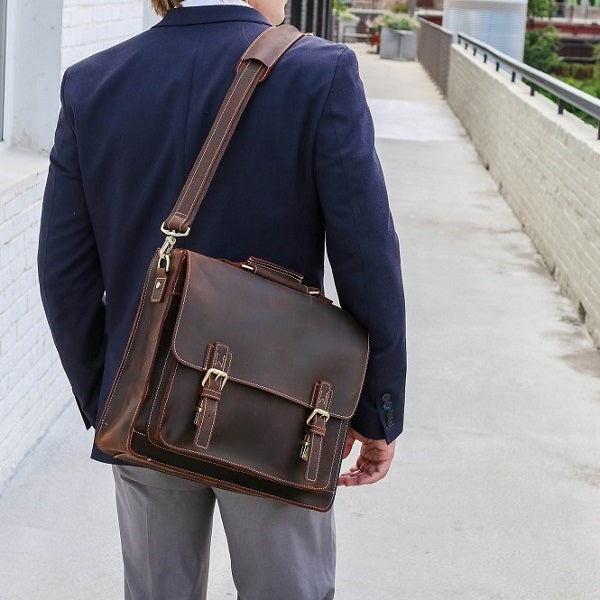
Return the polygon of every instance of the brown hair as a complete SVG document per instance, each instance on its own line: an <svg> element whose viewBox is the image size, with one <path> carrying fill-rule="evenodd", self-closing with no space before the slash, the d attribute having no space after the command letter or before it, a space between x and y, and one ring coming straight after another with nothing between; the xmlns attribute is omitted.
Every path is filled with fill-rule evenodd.
<svg viewBox="0 0 600 600"><path fill-rule="evenodd" d="M165 16L167 12L173 8L176 8L180 6L180 0L151 0L152 5L156 13L161 17Z"/></svg>

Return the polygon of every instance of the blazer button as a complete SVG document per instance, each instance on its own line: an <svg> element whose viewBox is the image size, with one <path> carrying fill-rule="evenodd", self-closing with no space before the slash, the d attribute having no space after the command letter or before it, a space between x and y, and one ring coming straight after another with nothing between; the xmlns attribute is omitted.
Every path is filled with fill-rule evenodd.
<svg viewBox="0 0 600 600"><path fill-rule="evenodd" d="M392 407L391 396L389 393L384 393L381 398L382 404L383 404L383 408L385 411L389 411Z"/></svg>
<svg viewBox="0 0 600 600"><path fill-rule="evenodd" d="M394 410L388 410L386 414L387 416L387 423L386 421L387 427L392 427L394 423L394 420L395 414Z"/></svg>

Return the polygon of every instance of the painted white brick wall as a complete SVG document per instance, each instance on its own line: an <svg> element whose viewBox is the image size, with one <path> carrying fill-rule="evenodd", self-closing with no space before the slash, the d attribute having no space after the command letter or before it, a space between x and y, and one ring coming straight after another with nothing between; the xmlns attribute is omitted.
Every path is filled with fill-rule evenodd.
<svg viewBox="0 0 600 600"><path fill-rule="evenodd" d="M62 42L62 71L72 64L96 52L100 51L141 32L144 28L144 4L150 0L105 0L101 3L96 0L64 0L63 7Z"/></svg>
<svg viewBox="0 0 600 600"><path fill-rule="evenodd" d="M36 259L41 201L47 170L47 158L42 155L9 148L0 154L0 276L3 283L0 289L0 491L14 473L23 458L67 405L73 402L70 387L62 370L43 314L38 289ZM69 65L95 52L106 48L141 32L149 19L144 0L64 0L62 18L61 43L55 45L60 55L61 73ZM55 106L50 106L54 122L58 113L58 96ZM13 110L19 110L19 103L15 103ZM27 114L18 116L27 120Z"/></svg>
<svg viewBox="0 0 600 600"><path fill-rule="evenodd" d="M522 223L562 290L574 303L596 343L600 348L600 142L596 139L598 130L569 114L558 115L556 105L541 95L530 96L528 87L521 82L511 83L509 74L495 72L494 65L484 65L481 55L477 57L455 45L451 50L448 101L471 137L484 163L497 183L504 197Z"/></svg>
<svg viewBox="0 0 600 600"><path fill-rule="evenodd" d="M40 205L45 178L46 160L39 155L12 150L9 157L2 156L0 170L25 170L31 173L15 182L3 182L3 190L0 194L0 254L2 258L0 274L3 284L0 296L0 418L0 487L12 474L23 457L43 434L55 416L59 414L69 399L68 385L60 367L44 317L37 284L36 258Z"/></svg>

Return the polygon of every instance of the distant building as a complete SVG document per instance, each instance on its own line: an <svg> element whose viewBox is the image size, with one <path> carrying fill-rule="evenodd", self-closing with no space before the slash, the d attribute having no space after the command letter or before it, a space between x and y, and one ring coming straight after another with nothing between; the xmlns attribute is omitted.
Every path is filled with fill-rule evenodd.
<svg viewBox="0 0 600 600"><path fill-rule="evenodd" d="M455 34L464 33L492 46L519 61L523 60L524 43L527 15L527 0L444 0L443 27Z"/></svg>

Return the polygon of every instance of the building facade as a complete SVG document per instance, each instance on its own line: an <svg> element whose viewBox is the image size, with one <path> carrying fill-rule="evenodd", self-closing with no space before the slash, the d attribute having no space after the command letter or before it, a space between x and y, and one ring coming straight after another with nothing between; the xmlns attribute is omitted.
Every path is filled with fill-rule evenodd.
<svg viewBox="0 0 600 600"><path fill-rule="evenodd" d="M0 290L0 491L14 473L21 460L72 400L69 385L63 373L46 324L38 292L36 260L40 208L47 170L48 158L59 109L59 92L62 73L71 64L140 32L157 20L145 0L13 0L0 0L1 95L2 139L0 143L0 276L3 283Z"/></svg>

